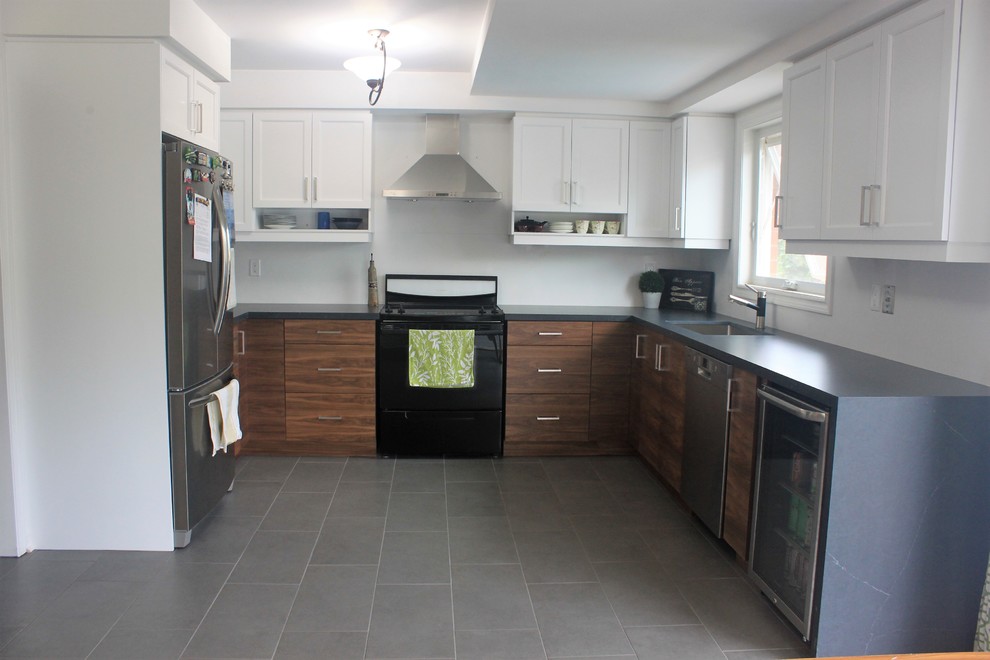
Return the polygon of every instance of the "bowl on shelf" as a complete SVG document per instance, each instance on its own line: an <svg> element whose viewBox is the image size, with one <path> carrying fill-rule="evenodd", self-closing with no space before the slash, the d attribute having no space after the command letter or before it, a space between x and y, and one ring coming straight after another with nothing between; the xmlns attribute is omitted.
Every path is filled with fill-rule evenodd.
<svg viewBox="0 0 990 660"><path fill-rule="evenodd" d="M294 215L282 214L265 214L261 216L262 226L266 229L292 229L296 227L296 218Z"/></svg>
<svg viewBox="0 0 990 660"><path fill-rule="evenodd" d="M340 218L334 217L333 220L334 226L339 229L356 229L362 224L362 219L358 218Z"/></svg>

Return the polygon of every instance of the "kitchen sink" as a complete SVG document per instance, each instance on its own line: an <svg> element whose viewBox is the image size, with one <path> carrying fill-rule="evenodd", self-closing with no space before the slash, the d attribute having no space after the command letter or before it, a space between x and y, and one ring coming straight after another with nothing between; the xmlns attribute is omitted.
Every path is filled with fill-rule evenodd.
<svg viewBox="0 0 990 660"><path fill-rule="evenodd" d="M709 323L677 323L678 327L694 332L705 335L720 335L724 336L735 335L764 335L763 331L730 322L711 322Z"/></svg>

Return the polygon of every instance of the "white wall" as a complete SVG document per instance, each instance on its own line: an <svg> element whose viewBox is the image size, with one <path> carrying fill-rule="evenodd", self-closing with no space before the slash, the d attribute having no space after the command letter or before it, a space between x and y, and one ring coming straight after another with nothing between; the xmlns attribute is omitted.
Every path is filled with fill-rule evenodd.
<svg viewBox="0 0 990 660"><path fill-rule="evenodd" d="M9 116L10 192L4 271L5 336L10 383L11 428L20 547L29 548L168 550L173 546L165 362L161 206L160 104L158 84L159 46L154 43L87 43L18 41L5 44Z"/></svg>
<svg viewBox="0 0 990 660"><path fill-rule="evenodd" d="M9 197L7 184L9 173L6 110L7 104L4 51L0 47L0 374L4 376L0 380L0 556L16 556L23 553L24 548L18 546L17 540L14 489L13 461L11 447L8 389L8 374L6 356L6 336L4 282L4 272L9 263L10 253L8 202Z"/></svg>
<svg viewBox="0 0 990 660"><path fill-rule="evenodd" d="M700 262L697 252L623 248L518 246L509 244L512 145L511 124L508 115L475 115L462 117L461 130L462 155L504 196L502 202L486 203L384 201L380 191L401 176L423 154L425 117L419 114L374 116L374 244L237 244L237 302L365 303L367 299L367 271L369 251L373 251L380 277L387 273L498 275L501 304L525 304L639 306L641 302L635 280L648 261L664 267L693 267ZM261 258L261 278L247 277L248 259Z"/></svg>
<svg viewBox="0 0 990 660"><path fill-rule="evenodd" d="M990 264L953 264L837 257L833 259L832 309L829 315L772 305L768 306L768 326L983 384L990 385L990 352L988 348L990 321ZM703 259L706 268L716 272L717 310L722 313L752 321L753 311L724 301L729 292L751 297L748 291L734 291L738 240L730 252L706 254ZM778 100L738 113L736 133L763 122L781 109ZM895 307L893 315L870 311L872 284L895 284ZM737 201L734 235L738 235L740 205ZM742 136L737 133L737 149L741 148ZM742 191L737 190L737 198L743 197Z"/></svg>

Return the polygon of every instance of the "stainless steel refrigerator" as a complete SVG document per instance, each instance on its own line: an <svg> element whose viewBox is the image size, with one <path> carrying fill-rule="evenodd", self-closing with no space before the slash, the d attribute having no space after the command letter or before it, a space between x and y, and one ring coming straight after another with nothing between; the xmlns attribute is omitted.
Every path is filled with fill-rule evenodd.
<svg viewBox="0 0 990 660"><path fill-rule="evenodd" d="M206 405L214 393L232 380L232 314L227 308L232 273L231 234L224 208L221 182L232 166L217 154L190 143L163 135L163 202L167 375L175 547L187 546L194 530L232 486L234 475L233 449L214 454Z"/></svg>

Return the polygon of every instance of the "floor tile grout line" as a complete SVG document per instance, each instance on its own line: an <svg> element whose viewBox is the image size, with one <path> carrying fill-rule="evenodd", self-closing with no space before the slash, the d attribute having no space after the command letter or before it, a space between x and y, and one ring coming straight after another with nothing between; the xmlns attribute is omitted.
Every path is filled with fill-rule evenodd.
<svg viewBox="0 0 990 660"><path fill-rule="evenodd" d="M212 610L224 589L230 584L239 584L237 583L231 583L230 580L237 568L237 566L260 529L261 525L273 506L275 501L284 488L286 482L299 461L297 457L285 480L281 484L279 489L265 513L262 515L257 527L254 531L238 557L233 563L232 568L206 610L203 615L179 656L180 658L185 655L209 614ZM234 482L236 484L236 475Z"/></svg>
<svg viewBox="0 0 990 660"><path fill-rule="evenodd" d="M272 660L278 653L278 648L285 634L289 619L310 567L314 553L318 544L335 498L347 463L351 459L347 458L344 462L333 488L328 506L319 530L316 533L316 538L311 549L295 592L286 615L285 621L278 635L273 653ZM296 466L285 479L287 484ZM324 464L323 462L310 462L304 464ZM333 462L324 463L334 465L339 463ZM296 465L304 463L299 459Z"/></svg>
<svg viewBox="0 0 990 660"><path fill-rule="evenodd" d="M516 535L510 524L509 527L509 532L512 537L516 555L519 560L520 570L523 580L536 628L542 651L545 658L550 658L546 648L546 643L543 637L543 631L540 626L540 622L535 610L535 605L532 597L531 586L526 577L525 571L522 565L522 557L516 539ZM501 482L497 482L497 486L501 497L503 496ZM545 469L540 461L541 470L545 473Z"/></svg>
<svg viewBox="0 0 990 660"><path fill-rule="evenodd" d="M456 660L457 656L457 635L456 637L457 626L454 603L453 588L453 573L452 554L450 546L450 534L449 511L447 491L447 462L445 458L442 464L443 476L444 508L444 520L447 538L448 568L448 577L450 588L450 598L451 628L452 642L454 651L453 656Z"/></svg>
<svg viewBox="0 0 990 660"><path fill-rule="evenodd" d="M375 573L375 578L371 598L371 606L369 609L367 632L362 657L366 659L368 652L368 648L370 644L370 637L372 630L372 624L374 616L374 605L379 585L378 581L381 571L381 566L387 525L390 506L391 495L395 472L396 464L395 459L388 459L392 461L392 475L389 481L389 496L386 502L386 507L382 531L382 538L379 548L378 562Z"/></svg>

